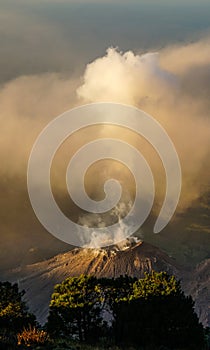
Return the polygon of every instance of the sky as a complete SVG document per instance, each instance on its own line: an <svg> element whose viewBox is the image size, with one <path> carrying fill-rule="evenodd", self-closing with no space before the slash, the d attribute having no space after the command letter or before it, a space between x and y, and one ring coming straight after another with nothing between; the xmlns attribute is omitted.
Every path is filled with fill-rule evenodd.
<svg viewBox="0 0 210 350"><path fill-rule="evenodd" d="M210 1L194 1L190 0L171 2L165 0L149 1L117 1L25 0L0 0L0 38L1 56L0 95L2 136L0 143L0 155L1 159L0 180L1 193L0 204L0 221L1 237L0 262L3 269L49 257L58 252L68 250L69 246L51 236L41 225L36 218L30 205L27 192L26 179L27 162L31 148L38 134L49 121L66 110L82 103L111 100L116 102L127 103L140 107L155 116L166 128L180 153L183 170L183 192L178 213L179 220L168 228L161 237L151 238L145 234L145 238L175 254L172 248L173 244L179 250L188 249L187 255L194 254L196 262L208 256L209 230L207 218L209 214L208 190L209 186L209 146L210 40ZM58 161L61 171L54 171L53 178L56 198L66 213L78 217L76 210L66 197L60 173L65 172L62 165L68 152L64 150ZM158 159L148 150L147 156L154 161L153 166L157 174L162 171L157 167ZM76 136L70 144L71 155L80 142ZM161 187L157 194L157 207L162 200L164 191ZM193 239L196 244L192 247L187 245L186 240ZM127 140L132 140L136 146L139 141L127 134ZM184 231L185 248L179 246ZM115 80L110 90L109 73ZM92 134L97 133L106 135L107 130L93 131ZM205 199L203 209L199 206L201 197ZM82 142L90 139L84 132ZM90 192L96 185L90 180ZM198 218L195 223L191 218L195 216L194 210ZM198 245L202 252L196 257ZM120 170L115 166L114 172L119 174ZM97 89L93 85L97 79ZM112 133L118 135L117 130ZM145 232L150 230L146 227Z"/></svg>
<svg viewBox="0 0 210 350"><path fill-rule="evenodd" d="M72 74L80 72L88 62L103 54L109 46L117 46L122 50L128 50L143 51L151 49L158 49L167 44L190 41L207 34L209 30L209 20L210 6L208 1L201 1L197 2L188 0L175 2L163 1L97 1L38 1L12 0L0 1L1 11L0 15L1 21L0 31L1 61L2 68L1 81L25 74L30 74L44 72L67 72Z"/></svg>

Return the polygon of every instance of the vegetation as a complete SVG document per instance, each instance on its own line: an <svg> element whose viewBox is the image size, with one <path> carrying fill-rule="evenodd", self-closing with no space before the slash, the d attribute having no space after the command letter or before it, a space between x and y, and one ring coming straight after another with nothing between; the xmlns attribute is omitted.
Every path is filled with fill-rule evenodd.
<svg viewBox="0 0 210 350"><path fill-rule="evenodd" d="M118 344L123 344L146 347L148 345L153 345L155 347L165 346L171 348L186 349L184 348L195 349L204 347L203 334L203 329L199 322L193 308L194 304L191 297L186 297L181 290L180 283L176 281L174 277L170 277L165 273L153 273L150 275L146 275L144 279L134 282L133 287L133 293L128 300L120 301L116 306L117 310L114 323L116 342Z"/></svg>
<svg viewBox="0 0 210 350"><path fill-rule="evenodd" d="M0 348L3 349L3 348L8 349L8 346L14 344L16 341L16 334L20 331L25 327L36 324L35 320L35 316L29 312L25 302L23 300L24 291L20 292L16 283L12 284L9 282L0 282Z"/></svg>
<svg viewBox="0 0 210 350"><path fill-rule="evenodd" d="M18 345L25 345L28 347L38 345L44 345L48 343L49 342L49 338L48 334L44 330L40 330L35 327L29 326L29 328L28 329L24 328L23 331L17 334L17 339Z"/></svg>
<svg viewBox="0 0 210 350"><path fill-rule="evenodd" d="M47 325L47 329L54 337L67 336L72 340L76 339L91 343L99 343L101 339L106 339L106 343L110 345L140 347L153 346L154 349L163 346L175 349L202 349L204 346L204 334L202 325L199 322L197 316L194 311L194 304L191 297L186 297L182 291L179 281L163 272L159 273L154 272L151 274L146 274L144 279L139 280L125 276L115 279L97 279L91 276L84 276L69 278L62 283L56 286L52 298L50 305L50 312ZM108 319L107 323L103 322L103 318Z"/></svg>
<svg viewBox="0 0 210 350"><path fill-rule="evenodd" d="M63 283L56 285L54 291L50 305L50 312L47 327L50 334L58 336L70 336L73 338L77 338L81 341L89 341L95 337L99 337L103 324L103 320L101 315L102 305L102 300L101 289L96 278L92 276L82 276L78 277L67 278Z"/></svg>
<svg viewBox="0 0 210 350"><path fill-rule="evenodd" d="M140 280L126 276L114 279L101 278L97 279L92 276L71 277L56 285L51 299L49 317L44 329L40 329L35 321L35 317L29 312L23 299L24 292L19 292L17 284L12 284L8 282L0 283L0 349L27 349L62 350L66 349L73 350L100 350L107 349L111 350L124 349L155 350L191 350L195 349L204 350L209 349L209 328L204 331L194 311L194 304L191 298L185 296L178 281L164 272L159 273L153 272Z"/></svg>

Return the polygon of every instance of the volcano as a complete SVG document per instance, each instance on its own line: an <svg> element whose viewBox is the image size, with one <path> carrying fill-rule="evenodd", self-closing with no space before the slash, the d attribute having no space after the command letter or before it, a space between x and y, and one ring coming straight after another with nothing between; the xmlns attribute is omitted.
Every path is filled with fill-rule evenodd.
<svg viewBox="0 0 210 350"><path fill-rule="evenodd" d="M98 249L76 248L66 253L57 255L51 259L16 269L12 273L14 277L13 281L18 281L20 289L26 290L26 297L30 310L36 314L38 321L42 324L46 321L50 299L55 284L62 282L66 278L72 276L78 276L81 274L89 274L98 277L118 277L121 275L127 275L134 276L139 278L143 277L145 272L158 271L165 271L178 277L181 275L180 270L175 261L162 251L154 246L144 242L138 242L129 240L120 246L111 247L107 249Z"/></svg>
<svg viewBox="0 0 210 350"><path fill-rule="evenodd" d="M119 246L110 247L105 249L76 248L66 253L57 255L50 259L13 270L10 280L18 282L20 289L24 289L27 295L25 295L29 308L36 316L38 321L42 324L46 323L51 295L55 284L60 283L66 278L72 276L78 276L81 274L89 274L98 277L106 277L110 278L122 275L127 275L139 278L144 277L145 271L149 273L153 270L158 272L165 271L169 274L172 274L183 281L182 285L187 294L190 294L197 299L196 310L201 317L201 321L206 325L208 324L208 314L205 310L208 299L205 294L207 281L203 288L200 280L200 285L199 294L202 298L197 298L197 286L196 281L201 270L205 272L205 281L207 280L206 271L206 266L201 265L194 273L189 273L176 263L176 261L158 248L148 243L129 239Z"/></svg>

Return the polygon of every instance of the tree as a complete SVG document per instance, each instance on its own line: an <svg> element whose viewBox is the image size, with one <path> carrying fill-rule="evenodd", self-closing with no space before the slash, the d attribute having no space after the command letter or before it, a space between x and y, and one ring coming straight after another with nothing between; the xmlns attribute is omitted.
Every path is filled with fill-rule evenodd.
<svg viewBox="0 0 210 350"><path fill-rule="evenodd" d="M130 300L135 299L137 299L141 297L145 299L152 297L159 296L157 297L172 295L176 295L182 293L181 290L181 286L179 281L177 281L174 275L169 275L165 272L157 272L153 271L149 274L145 272L145 277L134 282L133 287L133 296L132 294Z"/></svg>
<svg viewBox="0 0 210 350"><path fill-rule="evenodd" d="M10 330L15 332L22 330L26 326L35 324L35 316L28 312L28 309L25 302L21 299L25 293L24 290L20 292L16 283L12 284L9 282L0 282L0 328Z"/></svg>
<svg viewBox="0 0 210 350"><path fill-rule="evenodd" d="M140 347L145 347L149 346L154 349L165 346L171 349L202 349L204 345L203 326L199 323L198 318L194 311L194 303L191 298L184 295L180 283L174 276L170 276L164 272L159 273L153 272L150 274L145 274L145 278L139 280L126 276L122 276L116 279L97 279L92 276L84 276L68 278L62 283L56 286L52 298L50 305L50 312L48 320L47 328L50 333L59 336L63 335L78 339L87 342L98 341L101 335L105 336L107 343L114 342L118 345ZM104 328L103 318L107 319L109 327Z"/></svg>
<svg viewBox="0 0 210 350"><path fill-rule="evenodd" d="M163 272L159 273L153 272L150 274L145 274L145 278L134 282L133 287L133 293L126 299L118 301L116 318L114 323L116 339L117 343L142 346L151 345L155 348L162 345L170 347L170 349L182 348L189 349L202 349L203 343L203 328L199 323L198 318L194 311L194 304L191 297L186 297L181 289L180 282L176 280L174 276L170 276Z"/></svg>
<svg viewBox="0 0 210 350"><path fill-rule="evenodd" d="M121 321L121 303L127 304L129 299L133 294L133 285L138 279L131 277L127 276L121 276L117 278L108 279L106 278L99 279L99 281L103 295L103 309L108 319L110 319L111 326L109 332L110 338L114 339L116 343L120 342L121 333L123 332L123 324Z"/></svg>
<svg viewBox="0 0 210 350"><path fill-rule="evenodd" d="M47 324L47 328L50 333L58 336L63 335L75 338L79 338L80 341L90 341L98 336L102 326L101 307L102 303L101 290L96 278L92 276L86 276L82 275L79 277L72 277L68 278L61 283L55 286L53 295L52 296L50 304L50 311Z"/></svg>

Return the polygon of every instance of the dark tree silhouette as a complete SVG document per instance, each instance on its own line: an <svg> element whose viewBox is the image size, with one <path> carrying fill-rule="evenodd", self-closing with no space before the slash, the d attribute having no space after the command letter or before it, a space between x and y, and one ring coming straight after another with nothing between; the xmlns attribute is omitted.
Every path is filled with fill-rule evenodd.
<svg viewBox="0 0 210 350"><path fill-rule="evenodd" d="M77 337L80 341L93 342L94 339L97 342L102 335L106 338L108 344L110 344L110 340L117 345L128 348L130 346L145 348L149 346L154 349L164 346L170 349L200 350L204 348L204 334L203 329L194 310L194 304L191 297L185 296L180 286L180 282L176 280L174 276L170 276L164 272L159 273L153 272L150 274L145 274L145 278L139 280L126 276L122 276L116 279L111 279L103 278L98 280L94 277L81 275L80 277L68 278L62 283L56 286L52 298L50 305L50 312L47 325L48 331L55 336L59 336L63 335L73 338ZM108 325L106 328L102 319L108 316L109 320Z"/></svg>
<svg viewBox="0 0 210 350"><path fill-rule="evenodd" d="M22 298L25 293L24 291L19 291L17 283L13 284L9 282L0 282L0 326L1 330L4 329L15 332L22 330L26 326L35 324L35 316L28 312L28 308Z"/></svg>
<svg viewBox="0 0 210 350"><path fill-rule="evenodd" d="M17 340L17 333L23 330L24 327L27 327L36 325L35 317L33 314L29 313L26 304L22 299L25 292L23 291L20 292L17 284L12 284L9 282L0 282L0 349L5 350L9 349L16 348Z"/></svg>
<svg viewBox="0 0 210 350"><path fill-rule="evenodd" d="M169 347L171 349L202 349L204 345L203 328L199 323L198 318L194 310L194 304L191 297L186 297L181 289L180 282L176 281L175 276L170 276L163 272L159 273L154 272L151 274L146 274L144 278L133 283L133 294L127 299L116 301L115 310L115 319L113 325L117 344L123 344L143 346L152 345L155 347L162 345Z"/></svg>
<svg viewBox="0 0 210 350"><path fill-rule="evenodd" d="M79 277L72 277L68 278L60 284L55 286L50 305L50 311L47 324L47 328L50 334L63 335L75 338L76 336L81 341L90 341L99 336L99 333L102 328L101 305L102 307L101 290L96 278L82 275Z"/></svg>

